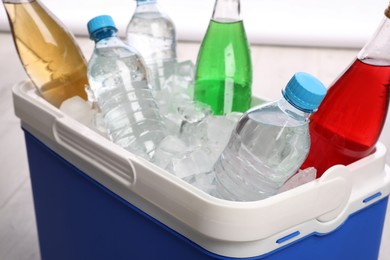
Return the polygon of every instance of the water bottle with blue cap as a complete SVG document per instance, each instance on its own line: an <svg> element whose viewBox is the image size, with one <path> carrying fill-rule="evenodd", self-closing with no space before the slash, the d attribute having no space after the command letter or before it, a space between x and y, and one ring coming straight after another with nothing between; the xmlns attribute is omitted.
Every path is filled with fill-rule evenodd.
<svg viewBox="0 0 390 260"><path fill-rule="evenodd" d="M95 47L91 58L88 65L88 80L92 91L96 99L103 116L104 122L109 136L113 142L135 154L136 154L148 160L152 160L157 146L166 135L166 129L161 116L156 102L153 97L152 93L148 80L145 66L143 60L136 50L119 39L116 34L117 30L111 16L103 15L94 18L88 22L88 29L91 39L95 41Z"/></svg>
<svg viewBox="0 0 390 260"><path fill-rule="evenodd" d="M310 138L308 124L311 113L315 112L326 94L326 89L322 83L314 77L306 73L298 72L291 79L283 91L280 99L252 109L245 113L241 118L233 131L229 141L214 167L216 175L216 196L224 199L238 201L252 201L264 199L277 193L279 189L290 177L296 173L307 156L310 146Z"/></svg>

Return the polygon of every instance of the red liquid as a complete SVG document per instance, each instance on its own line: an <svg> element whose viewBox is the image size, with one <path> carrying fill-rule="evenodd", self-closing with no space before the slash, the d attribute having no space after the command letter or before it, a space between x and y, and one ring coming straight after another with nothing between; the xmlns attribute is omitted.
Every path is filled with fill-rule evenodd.
<svg viewBox="0 0 390 260"><path fill-rule="evenodd" d="M308 157L302 166L304 168L314 166L317 170L317 177L319 177L330 167L337 164L347 165L370 154L373 150L382 130L387 113L389 103L390 89L390 66L378 66L366 64L357 59L348 69L333 85L328 91L327 95L316 113L314 113L310 120L311 147Z"/></svg>

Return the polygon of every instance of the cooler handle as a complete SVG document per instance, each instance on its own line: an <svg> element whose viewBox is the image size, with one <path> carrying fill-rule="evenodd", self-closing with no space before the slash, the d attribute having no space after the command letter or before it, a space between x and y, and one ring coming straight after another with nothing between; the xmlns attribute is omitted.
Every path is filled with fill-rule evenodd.
<svg viewBox="0 0 390 260"><path fill-rule="evenodd" d="M135 184L136 178L136 172L134 166L129 158L130 154L119 146L115 145L110 141L101 136L85 126L78 123L73 119L68 117L55 118L57 119L53 126L53 134L58 144L62 146L73 154L74 154L83 159L91 165L97 168L102 172L106 174L117 182L125 186L130 186Z"/></svg>

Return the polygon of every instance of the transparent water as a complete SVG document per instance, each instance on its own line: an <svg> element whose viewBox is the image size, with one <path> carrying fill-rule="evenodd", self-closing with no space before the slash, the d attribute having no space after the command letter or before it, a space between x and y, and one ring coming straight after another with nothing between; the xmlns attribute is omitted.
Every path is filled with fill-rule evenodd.
<svg viewBox="0 0 390 260"><path fill-rule="evenodd" d="M134 52L130 50L118 39L113 37L98 42L88 66L88 71L89 83L101 110L109 137L117 144L126 149L149 160L153 157L156 148L158 144L166 135L166 129L159 112L157 104L153 97L152 92L148 84L145 67L140 57Z"/></svg>
<svg viewBox="0 0 390 260"><path fill-rule="evenodd" d="M245 114L238 123L230 138L228 143L214 167L217 183L217 196L230 200L245 201L249 201L263 199L276 194L285 181L295 173L306 158L310 145L310 140L308 132L308 126L305 120L297 120L281 111L277 105L273 105L268 107L264 107L261 112L255 111Z"/></svg>
<svg viewBox="0 0 390 260"><path fill-rule="evenodd" d="M137 49L143 57L151 74L153 88L158 90L162 87L164 80L174 73L176 58L176 38L174 25L170 19L158 11L152 11L150 12L136 12L132 18L127 28L127 39L128 43Z"/></svg>

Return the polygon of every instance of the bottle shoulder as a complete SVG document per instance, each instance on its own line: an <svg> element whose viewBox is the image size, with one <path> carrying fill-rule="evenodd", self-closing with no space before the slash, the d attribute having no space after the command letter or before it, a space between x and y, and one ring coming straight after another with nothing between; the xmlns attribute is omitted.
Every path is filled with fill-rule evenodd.
<svg viewBox="0 0 390 260"><path fill-rule="evenodd" d="M151 11L136 12L134 13L132 18L137 17L135 18L150 19L154 19L161 18L159 19L170 21L168 22L172 23L172 19L165 13L158 10L149 10Z"/></svg>
<svg viewBox="0 0 390 260"><path fill-rule="evenodd" d="M131 56L140 56L140 55L136 49L135 49L131 46L123 42L120 38L116 37L110 37L101 40L96 43L93 53L93 56L98 56L110 58L110 57L119 59Z"/></svg>
<svg viewBox="0 0 390 260"><path fill-rule="evenodd" d="M96 42L95 45L95 49L102 48L120 47L125 47L125 45L123 41L118 37L117 36L113 36L111 37L107 37Z"/></svg>
<svg viewBox="0 0 390 260"><path fill-rule="evenodd" d="M371 38L361 50L358 55L358 59L367 64L379 66L390 66L390 48L387 46L390 41L390 18L384 18Z"/></svg>
<svg viewBox="0 0 390 260"><path fill-rule="evenodd" d="M131 21L134 18L142 19L147 20L152 20L157 19L164 20L168 23L169 23L173 24L172 20L166 12L159 7L156 3L152 4L146 4L137 6L137 7L133 15Z"/></svg>
<svg viewBox="0 0 390 260"><path fill-rule="evenodd" d="M122 46L123 47L107 46L109 47L95 48L95 49L88 63L88 70L89 74L94 75L99 75L108 73L112 73L114 71L119 71L123 72L130 71L138 71L142 73L146 74L145 67L144 63L141 56L136 53L131 51L127 48Z"/></svg>
<svg viewBox="0 0 390 260"><path fill-rule="evenodd" d="M127 32L147 31L149 33L153 34L160 32L169 32L174 35L175 31L175 26L172 20L167 16L160 13L152 12L146 12L144 13L135 13L131 19L127 26Z"/></svg>
<svg viewBox="0 0 390 260"><path fill-rule="evenodd" d="M169 18L170 19L167 13L156 3L150 3L146 4L138 5L135 10L134 15L143 15L141 14L151 15L151 14Z"/></svg>
<svg viewBox="0 0 390 260"><path fill-rule="evenodd" d="M308 124L308 118L309 114L303 112L290 105L284 98L277 100L252 109L246 114L249 119L259 123L271 125L281 126L288 127L294 127L303 126Z"/></svg>

